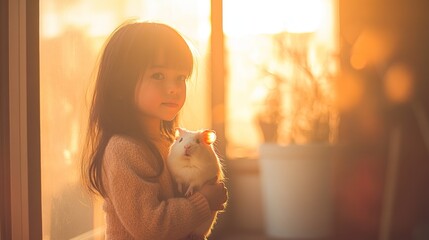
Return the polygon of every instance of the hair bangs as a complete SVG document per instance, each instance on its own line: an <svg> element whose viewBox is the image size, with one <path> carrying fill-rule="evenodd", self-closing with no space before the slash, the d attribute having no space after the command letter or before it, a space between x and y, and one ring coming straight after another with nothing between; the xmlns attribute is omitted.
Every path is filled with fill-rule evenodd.
<svg viewBox="0 0 429 240"><path fill-rule="evenodd" d="M148 36L152 39L150 49L145 49L148 50L152 53L148 55L150 55L152 59L149 59L149 65L154 65L168 68L172 68L187 72L188 77L191 76L194 69L194 56L193 52L191 48L183 36L178 32L174 29L164 24L159 23L148 25L150 29L148 29ZM146 51L146 56L148 56Z"/></svg>
<svg viewBox="0 0 429 240"><path fill-rule="evenodd" d="M184 39L180 37L180 40L179 38L175 40L170 42L166 41L160 41L158 46L155 48L157 52L156 55L160 57L162 61L161 65L168 68L171 68L187 72L188 77L192 74L194 66L194 61L192 52L190 48Z"/></svg>

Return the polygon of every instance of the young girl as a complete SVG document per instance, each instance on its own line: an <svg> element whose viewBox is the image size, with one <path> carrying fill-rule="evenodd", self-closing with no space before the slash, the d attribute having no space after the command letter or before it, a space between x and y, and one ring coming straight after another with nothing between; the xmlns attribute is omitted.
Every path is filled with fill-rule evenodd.
<svg viewBox="0 0 429 240"><path fill-rule="evenodd" d="M223 184L207 184L189 198L179 197L165 163L169 148L173 140L174 131L178 124L177 116L185 101L186 93L186 80L190 77L193 67L193 55L188 45L181 35L169 26L157 23L141 22L132 22L119 27L110 37L101 56L90 113L86 154L82 166L84 184L94 193L104 197L104 210L106 214L106 239L120 240L125 239L169 239L167 240L195 238L189 234L202 223L210 218L212 211L222 210L227 198L227 191Z"/></svg>

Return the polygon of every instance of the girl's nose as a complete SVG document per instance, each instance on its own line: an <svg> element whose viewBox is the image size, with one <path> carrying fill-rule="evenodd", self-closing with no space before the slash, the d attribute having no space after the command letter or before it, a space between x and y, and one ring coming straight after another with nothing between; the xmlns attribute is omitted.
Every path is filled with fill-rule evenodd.
<svg viewBox="0 0 429 240"><path fill-rule="evenodd" d="M166 90L166 92L170 95L180 94L183 90L183 84L174 79L169 79L169 81L167 81L165 86Z"/></svg>
<svg viewBox="0 0 429 240"><path fill-rule="evenodd" d="M179 89L179 88L178 84L173 81L171 82L169 82L166 87L168 89L166 89L168 94L173 95L178 93Z"/></svg>
<svg viewBox="0 0 429 240"><path fill-rule="evenodd" d="M177 93L177 88L175 87L170 87L168 90L168 94L172 95Z"/></svg>

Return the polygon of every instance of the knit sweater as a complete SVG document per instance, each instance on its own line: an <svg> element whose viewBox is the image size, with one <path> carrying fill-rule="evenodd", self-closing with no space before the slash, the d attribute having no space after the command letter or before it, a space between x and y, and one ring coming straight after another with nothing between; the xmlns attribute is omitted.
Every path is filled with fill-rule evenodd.
<svg viewBox="0 0 429 240"><path fill-rule="evenodd" d="M103 159L103 182L107 195L104 200L103 208L106 214L106 240L125 240L130 239L149 240L164 239L168 240L185 239L202 222L206 221L210 218L211 213L207 199L198 192L188 198L175 197L175 190L173 181L166 166L159 178L151 179L147 177L157 175L158 167L157 160L146 145L128 137L116 135L109 140ZM155 142L165 162L170 144L167 139Z"/></svg>

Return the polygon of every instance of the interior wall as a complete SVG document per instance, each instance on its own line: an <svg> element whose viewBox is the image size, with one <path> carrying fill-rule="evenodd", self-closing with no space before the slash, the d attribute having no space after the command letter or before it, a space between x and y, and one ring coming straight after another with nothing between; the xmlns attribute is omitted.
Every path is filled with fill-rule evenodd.
<svg viewBox="0 0 429 240"><path fill-rule="evenodd" d="M351 151L338 157L337 168L337 185L338 212L337 217L338 239L379 239L383 212L383 206L386 202L386 186L392 186L387 170L391 165L392 138L394 129L401 129L398 147L393 147L398 156L398 168L395 177L394 191L390 199L393 204L391 219L389 226L390 239L419 239L417 235L429 232L429 192L426 187L429 180L429 150L425 146L421 127L416 117L416 106L429 116L429 99L427 94L429 87L429 69L426 65L429 61L429 31L429 16L427 10L429 5L428 1L412 0L342 0L340 6L341 58L342 70L357 75L363 88L361 99L351 108L342 111L339 138L340 143L351 147ZM375 33L388 32L390 36L389 40L395 39L395 47L393 52L379 63L356 70L350 63L352 53L357 40L362 32L369 29ZM386 95L384 76L391 66L399 63L404 64L412 73L413 81L411 98L399 103L391 102Z"/></svg>

